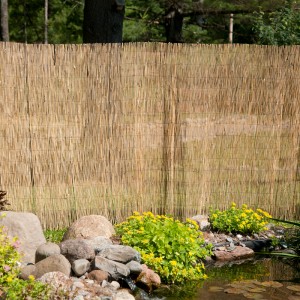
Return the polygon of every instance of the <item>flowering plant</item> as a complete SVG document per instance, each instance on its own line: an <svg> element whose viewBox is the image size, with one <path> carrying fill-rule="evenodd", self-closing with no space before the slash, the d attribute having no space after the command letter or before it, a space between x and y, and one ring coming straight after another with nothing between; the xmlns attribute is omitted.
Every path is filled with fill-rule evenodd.
<svg viewBox="0 0 300 300"><path fill-rule="evenodd" d="M246 234L258 233L266 229L266 225L268 224L268 220L272 216L268 213L260 209L253 210L248 208L246 204L242 204L242 208L237 208L235 203L232 202L231 206L228 210L221 211L217 209L215 210L210 209L209 219L211 223L212 229L217 230L223 232L232 232Z"/></svg>
<svg viewBox="0 0 300 300"><path fill-rule="evenodd" d="M163 215L155 215L150 212L146 212L142 214L135 212L124 222L116 225L116 233L121 236L122 243L133 247L141 253L142 261L149 267L159 274L162 280L167 283L181 283L187 280L194 280L205 279L204 266L201 260L211 255L211 245L206 245L196 222L188 219L184 223L171 217Z"/></svg>
<svg viewBox="0 0 300 300"><path fill-rule="evenodd" d="M51 292L49 286L39 282L37 282L33 276L29 276L28 280L26 281L18 278L20 271L19 263L21 259L21 256L18 250L20 243L17 238L9 238L0 226L0 285L1 289L5 294L6 299L10 299L14 300L21 299L49 299ZM6 217L3 213L0 217Z"/></svg>

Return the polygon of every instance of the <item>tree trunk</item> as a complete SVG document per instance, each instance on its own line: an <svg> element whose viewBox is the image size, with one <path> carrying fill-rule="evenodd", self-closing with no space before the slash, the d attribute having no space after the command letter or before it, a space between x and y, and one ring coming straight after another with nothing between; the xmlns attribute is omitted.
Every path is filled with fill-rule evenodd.
<svg viewBox="0 0 300 300"><path fill-rule="evenodd" d="M85 0L84 14L83 31L83 43L121 43L122 41L123 22L125 9L125 0Z"/></svg>
<svg viewBox="0 0 300 300"><path fill-rule="evenodd" d="M167 42L172 43L183 43L182 36L183 16L183 12L180 6L176 5L172 5L168 10L165 16L165 24L166 32Z"/></svg>
<svg viewBox="0 0 300 300"><path fill-rule="evenodd" d="M9 32L8 15L8 1L6 0L1 0L1 28L2 40L6 42L10 41L9 40Z"/></svg>

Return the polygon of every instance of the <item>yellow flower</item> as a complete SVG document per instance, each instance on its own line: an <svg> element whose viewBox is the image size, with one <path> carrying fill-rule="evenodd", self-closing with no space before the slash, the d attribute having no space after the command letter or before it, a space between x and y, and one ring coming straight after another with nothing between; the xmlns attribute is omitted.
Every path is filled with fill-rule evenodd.
<svg viewBox="0 0 300 300"><path fill-rule="evenodd" d="M10 276L9 275L6 279L6 283L7 282L9 283L13 281L13 278Z"/></svg>
<svg viewBox="0 0 300 300"><path fill-rule="evenodd" d="M34 281L35 279L36 278L32 275L29 275L28 278L30 281Z"/></svg>
<svg viewBox="0 0 300 300"><path fill-rule="evenodd" d="M173 260L171 260L170 263L172 266L176 266L177 264L177 262Z"/></svg>

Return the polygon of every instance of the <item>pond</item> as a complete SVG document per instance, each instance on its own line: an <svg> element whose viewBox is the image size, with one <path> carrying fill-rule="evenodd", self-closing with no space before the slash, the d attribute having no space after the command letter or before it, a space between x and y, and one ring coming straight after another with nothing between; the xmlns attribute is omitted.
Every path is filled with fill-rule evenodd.
<svg viewBox="0 0 300 300"><path fill-rule="evenodd" d="M186 285L184 289L176 287L161 288L155 292L151 298L154 299L176 300L174 299L187 300L230 300L256 299L265 300L300 300L300 264L290 259L272 259L259 257L255 259L237 263L231 263L221 266L216 266L207 268L208 279L195 286Z"/></svg>

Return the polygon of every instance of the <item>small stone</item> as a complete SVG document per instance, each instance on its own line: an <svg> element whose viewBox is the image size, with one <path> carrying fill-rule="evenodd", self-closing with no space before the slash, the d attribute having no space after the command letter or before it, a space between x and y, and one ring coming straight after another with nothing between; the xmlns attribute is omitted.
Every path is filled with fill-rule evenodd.
<svg viewBox="0 0 300 300"><path fill-rule="evenodd" d="M228 242L233 243L233 239L231 237L227 237L226 240Z"/></svg>
<svg viewBox="0 0 300 300"><path fill-rule="evenodd" d="M110 286L114 288L116 290L118 290L120 288L120 284L116 281L112 281L110 284Z"/></svg>
<svg viewBox="0 0 300 300"><path fill-rule="evenodd" d="M71 290L82 289L85 287L83 283L79 281L78 282L74 282L71 287Z"/></svg>
<svg viewBox="0 0 300 300"><path fill-rule="evenodd" d="M84 297L82 295L78 295L73 299L76 300L84 300Z"/></svg>
<svg viewBox="0 0 300 300"><path fill-rule="evenodd" d="M134 296L131 295L128 291L129 290L125 290L123 289L119 291L118 291L115 296L115 300L135 300Z"/></svg>
<svg viewBox="0 0 300 300"><path fill-rule="evenodd" d="M241 234L237 234L236 236L239 240L243 240L244 239L242 235Z"/></svg>
<svg viewBox="0 0 300 300"><path fill-rule="evenodd" d="M73 261L71 265L73 271L77 276L81 276L87 272L89 270L90 266L90 262L88 260L84 259L80 259Z"/></svg>

